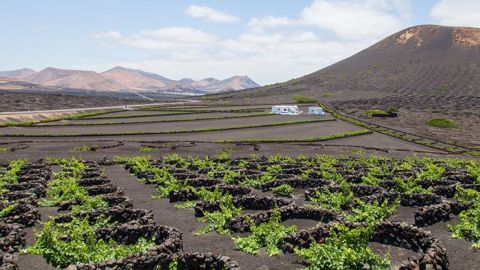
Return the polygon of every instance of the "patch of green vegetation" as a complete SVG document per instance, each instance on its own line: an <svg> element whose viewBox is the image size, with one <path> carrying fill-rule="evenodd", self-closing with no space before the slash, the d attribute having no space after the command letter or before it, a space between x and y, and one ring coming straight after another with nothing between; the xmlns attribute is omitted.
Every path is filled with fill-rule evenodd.
<svg viewBox="0 0 480 270"><path fill-rule="evenodd" d="M140 135L149 135L172 134L195 133L215 131L233 130L240 129L247 129L263 127L294 125L312 123L328 121L335 121L335 119L315 119L311 120L293 121L281 122L277 122L266 124L243 125L233 126L215 127L207 128L203 128L188 130L176 130L160 132L133 132L111 133L99 133L77 134L15 134L4 134L0 135L0 137L87 137L110 136L117 136Z"/></svg>
<svg viewBox="0 0 480 270"><path fill-rule="evenodd" d="M459 125L453 121L445 118L433 118L426 123L429 126L440 128L458 128Z"/></svg>
<svg viewBox="0 0 480 270"><path fill-rule="evenodd" d="M212 212L206 212L204 217L198 219L209 224L195 233L197 236L205 234L212 231L225 235L230 234L228 227L229 222L234 218L240 216L242 212L242 208L236 207L233 203L233 195L225 195L223 200L220 204L220 210Z"/></svg>
<svg viewBox="0 0 480 270"><path fill-rule="evenodd" d="M328 91L324 93L323 96L324 97L329 97L333 96L333 93Z"/></svg>
<svg viewBox="0 0 480 270"><path fill-rule="evenodd" d="M287 184L282 184L282 185L272 188L272 192L275 194L282 196L290 196L293 194L294 188Z"/></svg>
<svg viewBox="0 0 480 270"><path fill-rule="evenodd" d="M4 153L12 151L11 150L11 148L5 147L1 147L0 145L0 153Z"/></svg>
<svg viewBox="0 0 480 270"><path fill-rule="evenodd" d="M316 205L310 204L307 206L312 207L317 207L335 210L339 211L348 209L352 203L354 198L354 195L350 188L349 184L344 180L340 185L339 191L335 191L333 192L326 189L317 192L314 196L310 198L312 202L316 202Z"/></svg>
<svg viewBox="0 0 480 270"><path fill-rule="evenodd" d="M35 124L34 122L30 120L25 120L27 121L9 121L2 123L0 123L0 126L4 126L13 127L17 126L17 127L21 126L25 127L32 126Z"/></svg>
<svg viewBox="0 0 480 270"><path fill-rule="evenodd" d="M357 131L340 133L317 137L306 138L300 139L256 139L234 140L223 140L217 141L223 143L279 143L284 142L282 143L295 142L316 142L332 140L342 138L357 136L369 134L372 134L373 132L369 130L359 130Z"/></svg>
<svg viewBox="0 0 480 270"><path fill-rule="evenodd" d="M98 237L97 232L99 229L113 226L107 218L99 218L95 223L91 224L87 218L81 219L74 217L70 222L62 223L57 223L52 219L42 224L42 231L35 234L35 243L22 252L43 256L47 262L57 267L64 268L71 264L84 263L92 263L104 261L111 259L119 259L132 254L145 251L154 246L155 244L154 240L147 240L141 237L135 244L129 245L121 244L113 240L104 240Z"/></svg>
<svg viewBox="0 0 480 270"><path fill-rule="evenodd" d="M314 242L310 247L303 249L295 249L296 254L306 259L309 264L306 270L343 270L362 269L387 270L390 264L390 259L387 257L381 257L375 254L368 246L368 242L373 231L373 226L357 227L352 229L340 224L331 227L329 235L323 243Z"/></svg>
<svg viewBox="0 0 480 270"><path fill-rule="evenodd" d="M354 222L365 222L370 225L375 225L389 217L394 214L400 205L400 203L398 200L392 203L387 200L382 203L376 201L373 203L366 203L360 200L357 200L357 206L351 210L352 214L346 216L347 220Z"/></svg>
<svg viewBox="0 0 480 270"><path fill-rule="evenodd" d="M233 237L235 248L250 254L259 255L261 248L264 248L268 256L274 256L279 254L279 248L283 243L283 239L288 235L297 231L297 227L294 225L287 227L281 224L281 214L277 207L272 212L272 214L268 222L255 225L252 221L250 224L251 235L244 237Z"/></svg>
<svg viewBox="0 0 480 270"><path fill-rule="evenodd" d="M116 109L112 110L105 110L90 112L81 112L59 117L53 117L40 120L38 123L46 123L64 120L79 120L84 118L96 116L101 115L123 111L123 109Z"/></svg>
<svg viewBox="0 0 480 270"><path fill-rule="evenodd" d="M460 223L447 226L451 232L454 238L464 238L473 242L472 247L476 249L480 249L480 192L475 190L460 188L462 187L457 186L457 190L454 198L460 202L472 204L471 208L460 213Z"/></svg>
<svg viewBox="0 0 480 270"><path fill-rule="evenodd" d="M318 101L315 99L310 97L299 95L295 95L297 96L293 96L292 98L295 103L306 104L315 103Z"/></svg>
<svg viewBox="0 0 480 270"><path fill-rule="evenodd" d="M154 147L148 146L141 146L139 150L140 152L145 153L152 153L158 151L158 149Z"/></svg>
<svg viewBox="0 0 480 270"><path fill-rule="evenodd" d="M380 109L371 109L367 111L366 110L365 115L371 118L375 116L386 116L389 114L385 111Z"/></svg>
<svg viewBox="0 0 480 270"><path fill-rule="evenodd" d="M219 160L224 161L230 158L231 156L235 151L236 150L230 149L219 149L215 151L217 152L216 153L215 158Z"/></svg>
<svg viewBox="0 0 480 270"><path fill-rule="evenodd" d="M6 172L2 175L0 175L0 193L2 193L5 191L3 187L8 184L13 184L18 183L18 175L17 175L28 162L28 160L26 159L16 159L18 160L14 160L10 161Z"/></svg>
<svg viewBox="0 0 480 270"><path fill-rule="evenodd" d="M0 218L2 218L10 215L15 209L18 205L17 203L14 203L10 204L3 208L0 212Z"/></svg>
<svg viewBox="0 0 480 270"><path fill-rule="evenodd" d="M166 119L162 120L153 120L125 122L102 122L80 123L61 124L55 125L48 125L49 127L56 126L88 126L111 125L123 125L143 123L160 123L183 122L215 120L227 119L244 118L264 116L270 116L272 113L262 112L260 113L251 113L247 115L229 116L217 116L213 117L193 118ZM133 115L131 116L126 116L112 117L107 119L126 118L136 118L138 115ZM170 114L159 114L160 116L167 115L171 115L196 114L194 113L172 113ZM159 115L140 115L140 117L151 117ZM88 118L91 119L106 119L106 116L101 118Z"/></svg>
<svg viewBox="0 0 480 270"><path fill-rule="evenodd" d="M88 191L82 186L78 185L78 181L86 168L86 165L81 161L75 158L63 159L59 161L62 169L60 172L54 173L54 179L48 183L49 188L47 192L48 197L40 202L40 206L59 206L61 203L69 201L76 201L80 203L72 206L72 212L76 213L96 209L108 207L108 203L99 196L89 196Z"/></svg>

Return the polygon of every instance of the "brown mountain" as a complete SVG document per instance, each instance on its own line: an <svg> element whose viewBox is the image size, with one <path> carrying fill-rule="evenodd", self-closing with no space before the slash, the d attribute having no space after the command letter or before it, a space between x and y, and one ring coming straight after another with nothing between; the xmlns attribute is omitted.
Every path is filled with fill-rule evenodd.
<svg viewBox="0 0 480 270"><path fill-rule="evenodd" d="M26 68L22 69L9 71L0 71L0 77L15 79L24 79L28 77L32 76L36 73L34 70Z"/></svg>
<svg viewBox="0 0 480 270"><path fill-rule="evenodd" d="M74 70L70 70L48 67L37 73L33 70L25 69L13 71L0 72L0 77L8 78L22 82L29 83L46 87L52 87L106 91L147 91L164 92L174 91L178 93L186 92L199 94L204 93L213 93L231 90L237 90L260 86L245 76L236 76L222 81L210 78L199 81L187 78L178 81L169 79L160 75L139 70L120 67L116 67L104 72L100 73L92 71Z"/></svg>
<svg viewBox="0 0 480 270"><path fill-rule="evenodd" d="M358 117L365 117L365 111L374 108L386 109L390 107L400 108L400 118L393 120L374 120L381 123L406 130L480 146L480 28L450 27L431 25L420 25L403 30L344 60L306 76L283 83L217 96L219 99L230 98L237 101L244 97L249 102L284 102L291 101L292 95L303 95L317 98L343 112ZM458 129L443 130L426 127L425 122L432 117L446 117L461 123Z"/></svg>
<svg viewBox="0 0 480 270"><path fill-rule="evenodd" d="M203 92L213 93L231 91L238 91L238 90L254 88L258 87L259 85L247 76L235 76L224 80L220 81L213 79L206 79L199 82L202 83L209 82L204 86L200 88Z"/></svg>

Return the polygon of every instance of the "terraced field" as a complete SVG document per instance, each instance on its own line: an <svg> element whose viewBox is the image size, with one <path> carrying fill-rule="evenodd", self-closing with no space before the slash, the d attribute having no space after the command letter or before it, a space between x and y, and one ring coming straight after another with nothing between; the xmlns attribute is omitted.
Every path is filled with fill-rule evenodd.
<svg viewBox="0 0 480 270"><path fill-rule="evenodd" d="M266 105L213 107L207 104L182 105L69 116L64 119L48 119L35 123L12 123L0 128L0 229L0 269L360 269L465 269L474 269L480 262L476 247L480 238L476 233L480 178L480 165L469 157L382 134L345 121L336 115L317 116L311 115L288 116L270 115Z"/></svg>

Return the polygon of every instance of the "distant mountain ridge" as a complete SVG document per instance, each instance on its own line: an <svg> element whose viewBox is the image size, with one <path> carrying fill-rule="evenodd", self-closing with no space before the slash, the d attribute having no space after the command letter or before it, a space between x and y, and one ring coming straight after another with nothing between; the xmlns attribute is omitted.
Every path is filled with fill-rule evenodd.
<svg viewBox="0 0 480 270"><path fill-rule="evenodd" d="M22 69L10 71L0 71L0 77L47 87L54 87L91 90L108 91L124 91L143 92L147 91L162 92L174 91L178 93L183 92L201 94L206 94L240 90L258 87L259 85L247 76L236 76L223 80L208 78L197 81L189 78L185 78L180 80L173 80L157 74L135 69L131 69L118 66L104 72L98 73L93 71L75 70L70 70L48 67L38 72L31 69Z"/></svg>

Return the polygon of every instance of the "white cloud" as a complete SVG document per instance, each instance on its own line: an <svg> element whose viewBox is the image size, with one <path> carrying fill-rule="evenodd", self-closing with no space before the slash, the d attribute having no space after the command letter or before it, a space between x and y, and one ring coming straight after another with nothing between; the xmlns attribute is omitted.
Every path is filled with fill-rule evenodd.
<svg viewBox="0 0 480 270"><path fill-rule="evenodd" d="M117 41L120 44L148 51L153 54L148 60L140 61L126 61L111 63L107 66L119 65L156 72L165 76L178 79L188 76L197 79L214 76L220 78L224 78L239 74L246 74L263 84L282 81L307 74L350 55L354 52L363 49L364 44L355 42L345 43L323 40L313 32L295 30L278 32L250 31L233 38L222 38L191 28L174 27L155 30L143 31L127 36ZM162 55L155 55L158 51Z"/></svg>
<svg viewBox="0 0 480 270"><path fill-rule="evenodd" d="M458 26L469 26L480 27L480 1L476 0L442 0L437 3L433 8L430 13L431 17L437 20L440 24Z"/></svg>
<svg viewBox="0 0 480 270"><path fill-rule="evenodd" d="M253 18L248 22L248 26L253 29L258 30L262 30L265 28L278 27L282 27L298 25L298 21L287 17L283 17L265 16L266 17L258 18Z"/></svg>
<svg viewBox="0 0 480 270"><path fill-rule="evenodd" d="M394 2L399 3L398 1L384 0L345 0L341 1L321 0L317 0L302 11L301 20L303 24L314 26L332 31L340 38L346 40L359 40L363 39L374 41L384 37L407 26L407 22L403 19L398 7ZM403 5L402 9L406 8Z"/></svg>
<svg viewBox="0 0 480 270"><path fill-rule="evenodd" d="M363 49L385 37L407 26L410 15L410 0L317 0L305 7L298 17L293 18L268 16L249 19L247 31L232 38L225 38L190 27L172 27L153 30L146 30L128 35L121 35L115 42L120 45L141 49L151 54L148 59L127 61L111 64L143 69L176 79L190 76L196 79L213 76L223 78L238 74L247 74L262 84L283 81L310 73L343 59ZM336 35L321 36L325 29ZM201 11L197 16L207 18L206 12L200 16Z"/></svg>
<svg viewBox="0 0 480 270"><path fill-rule="evenodd" d="M259 18L252 18L248 25L252 31L259 31L269 28L291 26L304 26L315 27L331 31L336 34L337 38L344 40L363 40L370 43L376 41L408 26L408 22L412 16L411 5L410 0L342 0L338 1L328 0L317 0L303 9L298 18L279 17L267 16Z"/></svg>
<svg viewBox="0 0 480 270"><path fill-rule="evenodd" d="M201 18L206 19L210 21L221 22L236 22L240 20L241 19L237 17L217 10L206 6L191 5L185 10L186 14L192 17L197 18Z"/></svg>
<svg viewBox="0 0 480 270"><path fill-rule="evenodd" d="M108 32L104 32L93 34L92 36L96 39L104 39L102 40L111 39L118 40L122 38L122 35L117 31L106 31Z"/></svg>
<svg viewBox="0 0 480 270"><path fill-rule="evenodd" d="M122 42L133 47L152 50L175 49L190 48L208 46L216 41L216 37L203 31L187 27L170 27L157 30L144 30L123 39Z"/></svg>

